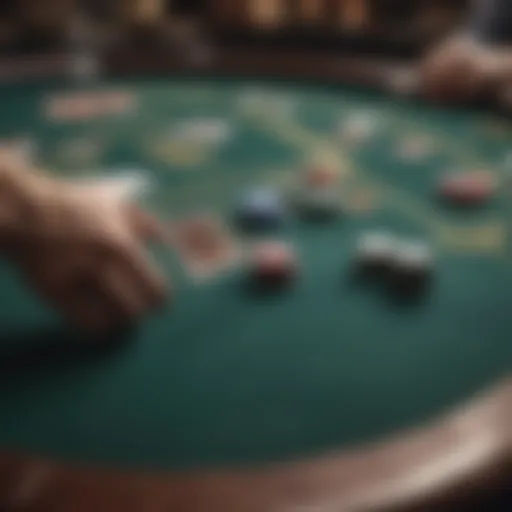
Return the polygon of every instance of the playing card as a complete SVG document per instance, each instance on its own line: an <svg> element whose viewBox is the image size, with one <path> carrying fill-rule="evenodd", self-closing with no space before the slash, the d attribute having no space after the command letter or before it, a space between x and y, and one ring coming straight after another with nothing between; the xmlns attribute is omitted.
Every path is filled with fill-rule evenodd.
<svg viewBox="0 0 512 512"><path fill-rule="evenodd" d="M211 279L217 275L230 269L241 259L241 251L227 227L219 218L202 214L175 222L171 226L171 240L188 272L194 280L201 282Z"/></svg>
<svg viewBox="0 0 512 512"><path fill-rule="evenodd" d="M124 170L114 174L103 174L99 175L75 178L73 181L95 187L99 187L104 193L110 195L114 198L121 201L136 201L147 195L151 190L151 183L147 175L140 171L136 170Z"/></svg>
<svg viewBox="0 0 512 512"><path fill-rule="evenodd" d="M127 91L106 90L104 91L87 91L72 93L68 93L54 94L45 98L43 106L45 116L52 121L59 122L81 121L94 119L107 116L115 116L125 114L134 110L136 105L135 96L131 93Z"/></svg>

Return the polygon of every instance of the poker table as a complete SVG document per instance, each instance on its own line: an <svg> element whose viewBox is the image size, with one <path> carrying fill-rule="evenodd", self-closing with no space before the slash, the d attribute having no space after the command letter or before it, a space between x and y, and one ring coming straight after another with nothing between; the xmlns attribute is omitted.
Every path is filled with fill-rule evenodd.
<svg viewBox="0 0 512 512"><path fill-rule="evenodd" d="M432 510L472 508L489 489L507 489L511 482L512 356L512 181L509 152L512 125L497 114L470 108L447 109L384 91L382 68L307 59L245 58L237 56L197 73L138 73L87 84L45 78L2 85L0 135L4 145L66 179L111 177L134 171L150 186L140 202L171 225L200 211L224 225L238 257L203 276L175 246L150 248L169 284L170 302L135 328L98 340L77 332L35 296L12 267L4 263L1 274L0 411L0 502L2 510L182 511L186 512ZM279 232L257 236L241 233L232 222L234 208L243 190L263 186L286 192L300 186L304 171L317 164L336 167L342 216L330 222L312 223L292 215ZM429 242L436 255L428 290L416 300L401 300L383 287L353 280L355 242L362 232L377 229ZM287 241L296 253L300 271L293 285L278 294L256 294L247 284L246 253L252 243L267 236ZM492 175L498 187L486 205L458 209L439 201L435 185L446 170L478 170Z"/></svg>

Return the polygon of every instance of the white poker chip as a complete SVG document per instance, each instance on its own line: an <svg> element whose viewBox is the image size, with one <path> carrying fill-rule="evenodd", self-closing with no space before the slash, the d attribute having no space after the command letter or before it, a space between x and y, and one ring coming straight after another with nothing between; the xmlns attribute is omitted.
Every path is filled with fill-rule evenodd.
<svg viewBox="0 0 512 512"><path fill-rule="evenodd" d="M357 245L357 254L360 259L365 260L390 260L394 257L396 242L395 238L390 234L386 232L370 232L362 235L359 239Z"/></svg>
<svg viewBox="0 0 512 512"><path fill-rule="evenodd" d="M371 134L376 126L377 122L376 116L370 112L360 112L350 117L349 121L353 127L355 127L360 133L365 134Z"/></svg>
<svg viewBox="0 0 512 512"><path fill-rule="evenodd" d="M375 113L365 111L361 111L350 115L346 118L344 118L339 121L337 130L339 135L343 138L347 138L349 141L356 142L361 142L371 137L376 131L379 122Z"/></svg>
<svg viewBox="0 0 512 512"><path fill-rule="evenodd" d="M434 260L433 251L429 245L420 241L415 241L413 242L404 242L397 247L395 254L395 264L403 269L414 270L428 270L432 267Z"/></svg>

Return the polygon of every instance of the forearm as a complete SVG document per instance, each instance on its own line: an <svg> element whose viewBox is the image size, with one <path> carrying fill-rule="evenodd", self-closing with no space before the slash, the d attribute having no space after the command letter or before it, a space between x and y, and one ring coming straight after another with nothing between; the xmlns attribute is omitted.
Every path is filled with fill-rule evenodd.
<svg viewBox="0 0 512 512"><path fill-rule="evenodd" d="M470 28L471 34L478 40L490 44L505 45L512 44L512 0L473 0L473 6L470 21Z"/></svg>

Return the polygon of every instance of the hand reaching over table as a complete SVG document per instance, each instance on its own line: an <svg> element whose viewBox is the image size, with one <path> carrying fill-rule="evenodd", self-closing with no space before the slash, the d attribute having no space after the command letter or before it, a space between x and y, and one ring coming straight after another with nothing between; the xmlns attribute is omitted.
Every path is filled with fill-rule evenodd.
<svg viewBox="0 0 512 512"><path fill-rule="evenodd" d="M422 70L423 90L428 97L437 101L456 103L462 103L471 101L484 92L490 92L497 81L500 71L500 61L502 54L495 50L485 46L466 36L461 35L444 42L433 50L424 61Z"/></svg>
<svg viewBox="0 0 512 512"><path fill-rule="evenodd" d="M101 331L120 326L158 306L164 299L166 290L163 277L151 262L144 245L149 238L163 238L166 232L157 219L113 192L112 188L92 183L75 183L54 178L37 171L30 170L6 156L0 162L0 240L3 251L20 269L33 288L61 312L67 320L87 330Z"/></svg>
<svg viewBox="0 0 512 512"><path fill-rule="evenodd" d="M423 90L428 97L440 101L461 103L471 101L482 94L498 100L502 105L510 109L512 101L504 97L504 91L510 91L512 82L512 4L507 0L475 0L472 4L472 8L467 25L460 33L449 38L429 52L423 64ZM510 104L503 105L504 101Z"/></svg>

